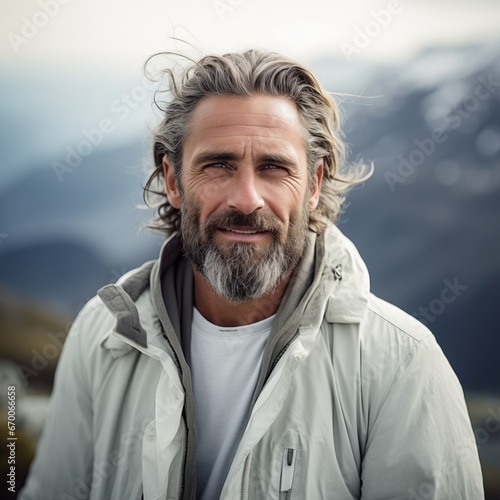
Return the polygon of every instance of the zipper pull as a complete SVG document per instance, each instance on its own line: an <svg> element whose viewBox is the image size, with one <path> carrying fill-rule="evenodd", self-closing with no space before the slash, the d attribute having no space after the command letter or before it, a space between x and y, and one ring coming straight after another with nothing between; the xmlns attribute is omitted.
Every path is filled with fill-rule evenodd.
<svg viewBox="0 0 500 500"><path fill-rule="evenodd" d="M293 482L296 460L297 450L289 448L284 450L282 465L280 487L280 492L287 492L286 498L289 498L291 491Z"/></svg>

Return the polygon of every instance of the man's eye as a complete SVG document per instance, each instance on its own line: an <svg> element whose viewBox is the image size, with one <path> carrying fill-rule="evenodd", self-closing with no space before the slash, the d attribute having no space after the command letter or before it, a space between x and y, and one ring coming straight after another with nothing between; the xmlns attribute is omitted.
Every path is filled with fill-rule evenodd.
<svg viewBox="0 0 500 500"><path fill-rule="evenodd" d="M215 168L219 169L222 168L226 168L226 166L222 163L213 163L208 165L204 168Z"/></svg>
<svg viewBox="0 0 500 500"><path fill-rule="evenodd" d="M263 170L267 170L278 171L286 172L286 168L282 166L273 164L268 164L263 167Z"/></svg>

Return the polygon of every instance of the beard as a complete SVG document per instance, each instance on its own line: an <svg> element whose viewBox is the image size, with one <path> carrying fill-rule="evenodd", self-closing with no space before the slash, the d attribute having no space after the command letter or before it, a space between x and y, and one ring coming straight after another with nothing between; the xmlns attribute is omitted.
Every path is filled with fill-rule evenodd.
<svg viewBox="0 0 500 500"><path fill-rule="evenodd" d="M258 212L246 214L229 210L212 215L206 220L205 224L201 225L199 208L188 204L183 199L181 209L181 232L185 254L196 269L217 294L232 302L245 302L257 299L272 292L282 281L291 275L303 254L308 228L308 213L306 202L297 212L291 213L288 228L275 216L262 214ZM251 230L268 232L272 238L271 243L217 243L216 233L220 228L245 227Z"/></svg>

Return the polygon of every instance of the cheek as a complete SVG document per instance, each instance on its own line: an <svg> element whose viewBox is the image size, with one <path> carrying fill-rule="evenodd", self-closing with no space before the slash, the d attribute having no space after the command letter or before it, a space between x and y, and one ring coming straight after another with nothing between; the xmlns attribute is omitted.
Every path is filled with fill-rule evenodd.
<svg viewBox="0 0 500 500"><path fill-rule="evenodd" d="M190 192L189 196L184 196L183 203L184 205L189 211L197 213L197 221L200 226L203 227L212 214L217 211L218 203L214 196L210 196L209 191L198 191L195 193Z"/></svg>
<svg viewBox="0 0 500 500"><path fill-rule="evenodd" d="M291 219L296 219L299 214L301 215L305 207L307 211L310 195L308 190L304 189L304 187L296 184L288 186L284 186L278 191L275 190L269 193L267 197L269 206L275 215L285 222L287 222Z"/></svg>
<svg viewBox="0 0 500 500"><path fill-rule="evenodd" d="M217 179L210 179L203 176L197 176L187 180L184 184L186 187L186 192L190 193L190 199L195 200L201 211L208 210L220 204L223 199L225 191L224 183Z"/></svg>

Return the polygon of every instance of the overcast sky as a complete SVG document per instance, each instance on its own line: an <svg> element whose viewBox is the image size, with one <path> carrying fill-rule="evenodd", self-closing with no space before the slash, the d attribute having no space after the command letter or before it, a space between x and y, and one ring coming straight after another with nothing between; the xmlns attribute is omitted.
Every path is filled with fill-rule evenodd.
<svg viewBox="0 0 500 500"><path fill-rule="evenodd" d="M170 37L175 36L191 43L204 53L226 51L256 46L277 50L303 61L325 55L336 55L353 60L398 60L432 44L456 44L492 39L500 35L500 2L493 0L364 0L305 0L69 0L2 0L0 7L0 62L14 62L22 66L77 67L89 72L93 69L138 73L147 56L159 51L184 47L174 43Z"/></svg>

